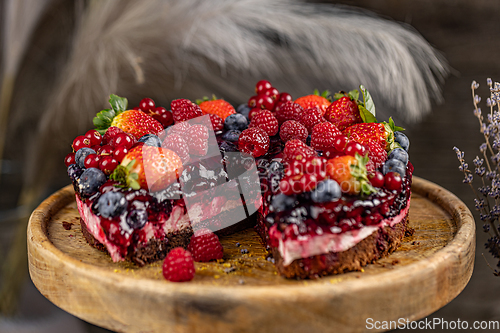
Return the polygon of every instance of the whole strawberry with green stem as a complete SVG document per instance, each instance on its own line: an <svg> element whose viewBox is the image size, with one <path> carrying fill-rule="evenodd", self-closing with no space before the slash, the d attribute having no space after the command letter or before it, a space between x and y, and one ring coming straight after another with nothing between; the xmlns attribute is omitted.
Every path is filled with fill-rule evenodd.
<svg viewBox="0 0 500 333"><path fill-rule="evenodd" d="M110 126L117 127L128 133L132 134L137 139L138 139L147 134L153 134L157 135L163 131L163 127L161 123L156 120L142 111L138 110L127 110L128 104L127 99L113 94L110 97L109 102L111 106L111 109L106 109L101 111L94 117L93 122L97 130L103 135Z"/></svg>
<svg viewBox="0 0 500 333"><path fill-rule="evenodd" d="M168 149L139 144L131 149L123 159L120 165L116 167L115 171L111 174L110 178L119 182L124 187L129 187L136 190L141 188L153 192L159 191L166 188L175 181L179 177L183 170L182 162L179 156L174 152Z"/></svg>
<svg viewBox="0 0 500 333"><path fill-rule="evenodd" d="M348 93L342 91L333 95L336 100L329 105L324 115L325 119L337 126L340 130L344 130L345 128L357 123L361 123L363 120L361 117L359 109L357 100L359 96L359 92L357 90L353 90Z"/></svg>

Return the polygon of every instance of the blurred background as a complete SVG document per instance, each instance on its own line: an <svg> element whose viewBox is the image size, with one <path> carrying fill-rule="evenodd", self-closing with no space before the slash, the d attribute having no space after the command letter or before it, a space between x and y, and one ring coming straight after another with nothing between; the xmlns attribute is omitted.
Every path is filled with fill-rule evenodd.
<svg viewBox="0 0 500 333"><path fill-rule="evenodd" d="M93 332L107 331L80 320L55 307L39 293L30 281L27 270L25 230L28 216L38 203L53 192L69 183L62 160L70 148L70 140L64 141L64 149L57 147L49 154L51 161L29 158L35 153L32 142L40 139L42 113L47 112L48 91L57 84L70 52L70 41L79 17L77 12L94 1L74 1L41 0L30 2L34 6L40 6L39 17L28 17L23 27L23 22L16 22L18 34L13 38L2 32L0 42L11 47L8 65L3 50L4 65L0 70L2 81L0 100L2 107L0 113L1 161L0 176L0 294L0 332ZM469 164L478 153L481 137L476 118L472 115L471 82L476 79L481 85L478 91L484 102L489 93L486 84L487 77L500 81L500 66L497 61L500 50L500 33L498 29L498 18L500 14L500 3L487 0L371 0L341 0L325 2L358 7L376 14L383 18L412 26L445 58L450 66L450 74L442 86L444 98L440 104L433 102L431 112L417 122L403 121L411 141L410 158L415 167L415 175L439 184L454 193L465 202L478 220L472 201L473 197L469 187L461 183L463 176L458 170L458 162L452 148L456 146L465 151ZM483 249L487 236L478 222L476 258L474 273L465 290L453 301L428 317L449 320L466 320L470 323L477 320L500 320L500 278L495 276L485 260L495 267L496 261ZM69 138L90 127L90 118L71 118L78 126L70 126ZM218 92L223 98L224 84L219 82L213 85L204 80L202 89L196 89L205 93ZM169 99L168 94L151 95L140 90L130 99L137 104L141 97L154 97L166 103ZM317 85L299 93L306 94L315 88L337 90L318 78ZM39 183L34 187L26 188L26 177L45 178L45 182ZM237 86L245 90L244 96L249 96L256 79ZM5 1L0 3L0 14L5 18L8 8ZM34 163L48 162L50 173L44 165ZM106 98L93 103L105 105ZM233 99L229 101L240 103L246 101ZM41 172L29 172L30 167ZM281 82L278 74L274 82ZM145 77L154 82L154 76ZM45 151L51 151L51 147L45 147Z"/></svg>

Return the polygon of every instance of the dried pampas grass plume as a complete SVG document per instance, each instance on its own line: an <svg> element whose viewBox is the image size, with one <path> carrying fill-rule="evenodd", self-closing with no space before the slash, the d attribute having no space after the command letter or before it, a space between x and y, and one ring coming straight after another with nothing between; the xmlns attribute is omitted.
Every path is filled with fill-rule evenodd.
<svg viewBox="0 0 500 333"><path fill-rule="evenodd" d="M152 97L166 105L174 98L197 98L213 93L234 102L246 102L257 79L271 79L274 85L293 94L305 94L316 88L335 90L355 88L361 83L370 90L373 96L398 110L400 118L409 121L418 120L430 110L431 99L440 99L440 82L448 71L445 61L421 36L409 28L394 22L381 19L370 14L344 7L287 0L247 0L235 1L215 0L211 1L195 0L173 1L148 0L144 1L90 1L84 11L77 26L70 57L57 85L52 93L40 124L40 139L27 169L26 188L39 188L43 178L39 177L42 155L50 151L59 158L68 149L72 138L90 128L91 119L107 102L110 92L126 96L132 101L138 101L142 97Z"/></svg>

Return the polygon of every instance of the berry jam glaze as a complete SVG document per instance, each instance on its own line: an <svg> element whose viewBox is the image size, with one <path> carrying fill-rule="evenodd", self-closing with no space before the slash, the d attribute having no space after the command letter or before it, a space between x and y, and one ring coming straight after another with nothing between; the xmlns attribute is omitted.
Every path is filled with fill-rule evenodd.
<svg viewBox="0 0 500 333"><path fill-rule="evenodd" d="M259 213L256 229L266 243L273 247L278 247L286 265L290 264L295 259L304 258L327 252L339 252L348 249L381 227L398 223L405 217L408 211L410 201L413 166L409 162L401 191L390 191L386 189L380 189L374 194L361 198L354 196L345 195L331 202L323 203L315 203L311 200L309 192L291 196L294 200L292 205L287 205L286 209L276 212L270 204L272 199L280 192L276 185L282 176L281 172L269 172L267 177L264 181L267 186L264 196L263 206Z"/></svg>

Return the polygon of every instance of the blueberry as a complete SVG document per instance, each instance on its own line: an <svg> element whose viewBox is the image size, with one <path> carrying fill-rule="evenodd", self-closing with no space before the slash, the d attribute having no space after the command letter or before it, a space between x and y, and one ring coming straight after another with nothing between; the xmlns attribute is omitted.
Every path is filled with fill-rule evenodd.
<svg viewBox="0 0 500 333"><path fill-rule="evenodd" d="M383 166L382 170L384 175L390 172L395 172L399 173L401 177L404 177L406 173L406 165L401 161L397 159L388 159Z"/></svg>
<svg viewBox="0 0 500 333"><path fill-rule="evenodd" d="M338 183L332 179L328 179L318 183L316 187L311 194L311 199L315 202L320 203L333 201L335 199L340 198L342 194L341 189Z"/></svg>
<svg viewBox="0 0 500 333"><path fill-rule="evenodd" d="M249 118L249 114L251 109L247 104L240 104L237 108L236 110L238 113L243 115L247 119Z"/></svg>
<svg viewBox="0 0 500 333"><path fill-rule="evenodd" d="M137 209L129 212L126 219L126 222L131 228L136 229L142 229L148 220L148 214L146 210L142 209Z"/></svg>
<svg viewBox="0 0 500 333"><path fill-rule="evenodd" d="M248 122L246 117L241 114L237 113L229 115L225 120L224 124L226 129L229 130L237 130L241 131L245 130L248 126Z"/></svg>
<svg viewBox="0 0 500 333"><path fill-rule="evenodd" d="M68 175L72 181L76 181L81 175L83 173L83 169L79 167L79 166L75 164L72 164L68 166L67 171Z"/></svg>
<svg viewBox="0 0 500 333"><path fill-rule="evenodd" d="M98 200L97 205L97 209L101 216L105 218L111 218L120 215L127 207L127 201L125 197L122 193L118 192L107 192L102 194Z"/></svg>
<svg viewBox="0 0 500 333"><path fill-rule="evenodd" d="M85 168L84 163L86 157L90 154L96 154L96 153L93 149L85 147L84 148L80 148L75 154L75 160L77 165L82 168Z"/></svg>
<svg viewBox="0 0 500 333"><path fill-rule="evenodd" d="M137 141L145 143L147 146L160 147L161 147L162 143L160 139L156 135L152 134L147 134L143 136Z"/></svg>
<svg viewBox="0 0 500 333"><path fill-rule="evenodd" d="M401 161L406 165L408 161L409 157L407 151L401 148L396 148L392 150L388 156L388 159L396 159Z"/></svg>
<svg viewBox="0 0 500 333"><path fill-rule="evenodd" d="M274 212L279 212L287 210L292 208L295 206L296 202L295 198L281 193L275 196L272 201L271 204L272 207Z"/></svg>
<svg viewBox="0 0 500 333"><path fill-rule="evenodd" d="M232 142L237 142L241 133L241 131L237 130L229 130L222 135L222 139Z"/></svg>
<svg viewBox="0 0 500 333"><path fill-rule="evenodd" d="M82 195L86 196L90 196L97 192L99 189L107 180L105 174L100 170L96 168L88 168L82 173L78 183L78 187Z"/></svg>
<svg viewBox="0 0 500 333"><path fill-rule="evenodd" d="M402 148L406 151L408 151L410 143L408 138L404 133L397 131L395 132L394 133L394 141L400 144Z"/></svg>

